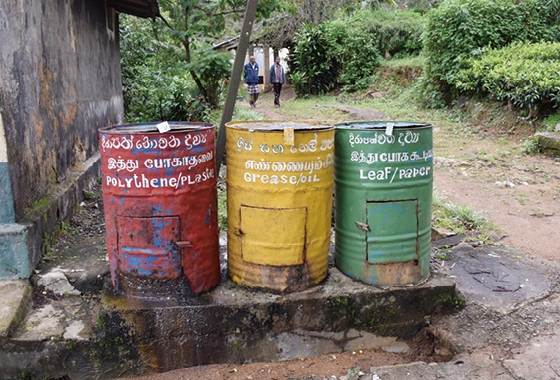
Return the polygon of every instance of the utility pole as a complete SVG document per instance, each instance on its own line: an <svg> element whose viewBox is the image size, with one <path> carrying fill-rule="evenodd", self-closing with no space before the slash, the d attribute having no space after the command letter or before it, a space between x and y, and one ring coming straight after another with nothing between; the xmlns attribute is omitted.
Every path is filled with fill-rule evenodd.
<svg viewBox="0 0 560 380"><path fill-rule="evenodd" d="M216 147L216 161L217 173L219 173L225 150L226 136L225 123L231 121L239 87L245 58L250 40L251 33L256 14L258 0L248 0L243 25L240 36L228 89L227 96L218 132L218 137Z"/></svg>

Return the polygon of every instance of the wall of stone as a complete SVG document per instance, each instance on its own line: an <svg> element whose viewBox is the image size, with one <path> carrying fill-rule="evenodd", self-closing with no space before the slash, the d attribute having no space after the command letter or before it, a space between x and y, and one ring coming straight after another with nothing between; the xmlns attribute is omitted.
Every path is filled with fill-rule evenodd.
<svg viewBox="0 0 560 380"><path fill-rule="evenodd" d="M11 183L16 223L25 220L25 214L41 201L58 184L66 179L71 170L93 156L98 150L98 128L123 122L123 109L117 17L105 5L105 1L71 0L17 0L5 2L0 9L0 122L4 129L7 161Z"/></svg>

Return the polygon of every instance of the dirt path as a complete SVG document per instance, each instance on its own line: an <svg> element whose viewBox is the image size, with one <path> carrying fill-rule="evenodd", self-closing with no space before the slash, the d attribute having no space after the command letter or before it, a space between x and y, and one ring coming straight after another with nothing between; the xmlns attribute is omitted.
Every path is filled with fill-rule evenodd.
<svg viewBox="0 0 560 380"><path fill-rule="evenodd" d="M458 164L463 161L450 160L437 165L434 177L434 185L439 193L455 204L468 205L481 212L497 225L505 236L499 243L519 249L524 252L555 261L560 261L560 247L557 241L560 230L560 164L548 158L536 157L522 157L503 167L487 164L481 165L464 163Z"/></svg>

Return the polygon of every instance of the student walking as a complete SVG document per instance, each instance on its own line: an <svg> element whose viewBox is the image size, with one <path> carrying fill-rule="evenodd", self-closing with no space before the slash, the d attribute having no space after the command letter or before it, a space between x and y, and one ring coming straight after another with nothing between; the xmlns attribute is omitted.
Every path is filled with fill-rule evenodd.
<svg viewBox="0 0 560 380"><path fill-rule="evenodd" d="M250 56L248 63L244 65L244 80L247 84L248 88L247 88L250 99L250 106L255 109L256 104L259 94L258 84L259 78L258 74L259 68L254 56Z"/></svg>
<svg viewBox="0 0 560 380"><path fill-rule="evenodd" d="M271 66L269 74L269 82L272 83L274 92L274 103L275 107L280 107L280 95L282 86L286 81L284 70L283 66L280 63L280 57L275 57L275 63Z"/></svg>

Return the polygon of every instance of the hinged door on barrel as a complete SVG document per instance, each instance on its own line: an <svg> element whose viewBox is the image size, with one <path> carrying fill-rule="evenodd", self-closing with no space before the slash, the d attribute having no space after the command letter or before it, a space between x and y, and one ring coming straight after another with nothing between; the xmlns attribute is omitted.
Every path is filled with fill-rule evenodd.
<svg viewBox="0 0 560 380"><path fill-rule="evenodd" d="M374 285L407 285L420 283L428 277L429 271L431 235L431 215L433 172L432 129L430 124L415 122L394 122L373 121L365 122L337 124L335 134L335 257L337 267L348 276Z"/></svg>
<svg viewBox="0 0 560 380"><path fill-rule="evenodd" d="M102 180L107 239L107 248L113 285L117 292L133 297L182 298L199 294L218 285L220 280L216 180L214 152L214 126L210 124L179 122L162 123L167 128L157 130L163 125L154 123L121 125L101 129L99 133L102 171Z"/></svg>
<svg viewBox="0 0 560 380"><path fill-rule="evenodd" d="M247 286L275 292L290 292L303 290L322 281L327 275L328 257L331 229L334 146L334 127L307 122L257 121L253 122L231 122L226 124L228 215L228 273L236 283Z"/></svg>

